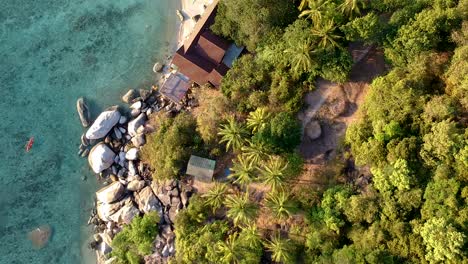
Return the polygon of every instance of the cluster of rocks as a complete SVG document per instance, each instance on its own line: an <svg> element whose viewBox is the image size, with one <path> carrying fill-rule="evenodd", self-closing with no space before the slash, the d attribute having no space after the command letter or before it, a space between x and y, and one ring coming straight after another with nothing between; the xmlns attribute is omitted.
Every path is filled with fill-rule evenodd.
<svg viewBox="0 0 468 264"><path fill-rule="evenodd" d="M179 211L188 206L188 200L192 193L192 187L173 180L160 183L155 181L141 180L134 180L126 185L117 180L106 186L96 192L97 201L96 208L87 223L93 224L96 235L90 245L94 249L96 249L99 263L109 263L107 257L112 250L111 243L116 234L121 231L124 224L129 224L135 216L141 215L155 210L160 216L160 231L154 242L153 254L146 257L149 260L145 263L166 263L168 258L175 254L175 237L173 224Z"/></svg>
<svg viewBox="0 0 468 264"><path fill-rule="evenodd" d="M192 92L193 89L197 87L197 84L193 83L191 87L191 89L189 89L180 103L180 107L184 109L185 110L189 111L193 108L197 107L199 105L198 101L195 97L195 96Z"/></svg>
<svg viewBox="0 0 468 264"><path fill-rule="evenodd" d="M123 112L116 106L108 108L100 114L81 138L81 143L79 153L83 157L87 156L90 167L103 181L105 186L96 192L96 207L93 211L88 223L94 225L95 236L90 245L97 253L99 263L111 263L113 259L106 259L112 250L111 242L115 235L120 232L124 224L129 224L135 216L141 215L153 211L157 211L161 219L160 227L162 231L155 241L152 259L158 259L158 263L162 263L175 253L173 226L175 217L179 211L186 206L192 191L191 186L182 184L177 181L171 181L159 184L152 180L150 170L144 163L140 161L141 149L146 142L146 134L153 132L154 128L147 122L149 116L158 111L177 112L182 109L160 96L155 90L142 90L138 91L131 89L122 97L123 101L129 105L129 111ZM82 125L86 128L90 123L89 110L83 98L76 103Z"/></svg>

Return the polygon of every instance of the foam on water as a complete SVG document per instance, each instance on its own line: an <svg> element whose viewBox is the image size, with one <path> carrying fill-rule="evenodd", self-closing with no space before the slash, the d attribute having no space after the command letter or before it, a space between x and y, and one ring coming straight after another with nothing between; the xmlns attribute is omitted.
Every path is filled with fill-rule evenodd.
<svg viewBox="0 0 468 264"><path fill-rule="evenodd" d="M76 156L82 131L75 107L76 98L83 96L90 102L94 115L107 106L118 103L120 97L129 87L140 88L149 88L155 77L151 70L154 62L162 60L173 51L177 31L175 11L180 1L171 0L3 0L0 9L0 236L0 263L90 263L89 252L85 249L84 242L89 235L89 230L85 227L92 205L93 194L97 186L85 159ZM49 224L54 231L49 244L41 250L34 250L27 236L29 231L43 224ZM24 146L31 135L35 137L35 143L30 153L25 153ZM83 175L87 175L88 181L80 181Z"/></svg>

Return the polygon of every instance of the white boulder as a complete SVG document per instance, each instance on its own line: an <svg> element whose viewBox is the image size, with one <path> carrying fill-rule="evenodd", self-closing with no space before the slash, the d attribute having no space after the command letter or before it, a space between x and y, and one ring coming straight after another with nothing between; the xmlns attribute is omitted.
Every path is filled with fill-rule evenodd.
<svg viewBox="0 0 468 264"><path fill-rule="evenodd" d="M126 103L130 103L131 102L139 96L138 92L134 89L131 89L122 97L122 101Z"/></svg>
<svg viewBox="0 0 468 264"><path fill-rule="evenodd" d="M138 117L128 123L128 132L131 137L132 135L132 137L137 135L137 130L140 126L144 126L144 125L147 120L146 114L145 113L141 113Z"/></svg>
<svg viewBox="0 0 468 264"><path fill-rule="evenodd" d="M112 250L112 249L107 243L103 242L101 242L100 247L100 253L103 255L109 254Z"/></svg>
<svg viewBox="0 0 468 264"><path fill-rule="evenodd" d="M119 211L109 217L112 221L122 224L129 224L136 215L137 217L140 213L140 211L136 208L131 200L130 200L125 203L125 204Z"/></svg>
<svg viewBox="0 0 468 264"><path fill-rule="evenodd" d="M98 200L103 203L107 203L108 204L118 200L122 195L124 191L124 187L120 182L116 181L115 181L97 191L96 194Z"/></svg>
<svg viewBox="0 0 468 264"><path fill-rule="evenodd" d="M135 109L140 110L142 107L142 102L140 101L138 101L134 103L130 106L131 109Z"/></svg>
<svg viewBox="0 0 468 264"><path fill-rule="evenodd" d="M128 160L133 160L131 161L139 159L139 153L140 155L139 151L140 152L138 148L133 148L129 149L125 155L125 158Z"/></svg>
<svg viewBox="0 0 468 264"><path fill-rule="evenodd" d="M115 138L119 140L122 139L122 135L123 136L120 130L116 127L113 128L114 132Z"/></svg>
<svg viewBox="0 0 468 264"><path fill-rule="evenodd" d="M121 207L127 203L132 198L128 197L120 201L109 204L98 201L97 204L96 208L98 217L102 220L108 222L106 221L110 221L110 216L114 214L119 211Z"/></svg>
<svg viewBox="0 0 468 264"><path fill-rule="evenodd" d="M131 138L131 140L132 144L136 147L140 147L146 144L146 139L144 134L137 134L135 137Z"/></svg>
<svg viewBox="0 0 468 264"><path fill-rule="evenodd" d="M128 166L129 176L133 176L138 174L137 168L134 163L133 161L129 161L128 164Z"/></svg>
<svg viewBox="0 0 468 264"><path fill-rule="evenodd" d="M119 120L119 124L125 124L127 121L127 117L125 116L121 116Z"/></svg>
<svg viewBox="0 0 468 264"><path fill-rule="evenodd" d="M88 157L88 161L91 167L95 173L99 173L108 168L113 164L114 160L115 154L106 144L101 142L92 148L90 152Z"/></svg>
<svg viewBox="0 0 468 264"><path fill-rule="evenodd" d="M147 186L133 196L135 196L135 201L136 201L141 212L146 213L150 212L151 211L157 211L161 213L162 213L162 207L159 201L154 194L150 186Z"/></svg>
<svg viewBox="0 0 468 264"><path fill-rule="evenodd" d="M306 126L305 131L308 137L312 140L316 139L320 137L322 133L321 127L319 122L315 120L311 120Z"/></svg>
<svg viewBox="0 0 468 264"><path fill-rule="evenodd" d="M145 185L145 182L142 180L132 180L132 181L128 183L127 188L129 191L133 191L133 192L141 190Z"/></svg>
<svg viewBox="0 0 468 264"><path fill-rule="evenodd" d="M110 110L102 112L94 122L91 127L90 127L86 133L86 138L91 139L99 139L105 137L119 121L121 116L120 112L116 109L112 109L114 110Z"/></svg>

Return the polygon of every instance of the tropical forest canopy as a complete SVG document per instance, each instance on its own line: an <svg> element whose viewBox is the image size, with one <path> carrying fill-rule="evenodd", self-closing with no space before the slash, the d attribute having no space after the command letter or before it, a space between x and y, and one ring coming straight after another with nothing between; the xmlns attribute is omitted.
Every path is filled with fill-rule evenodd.
<svg viewBox="0 0 468 264"><path fill-rule="evenodd" d="M161 120L162 129L152 137L144 152L154 164L156 177L163 179L178 177L191 152L217 159L229 152L233 159L229 183L217 183L206 193L192 197L188 208L180 213L175 223L177 255L175 263L258 263L262 261L284 263L468 263L468 0L302 0L220 0L216 22L211 29L216 33L247 47L249 53L238 59L221 83L222 96L215 96L211 88L202 87L196 91L200 104L195 117L183 113L171 121ZM317 77L344 84L354 63L348 49L350 43L362 43L383 50L389 70L374 80L356 119L347 130L341 155L351 158L360 168L369 168L371 181L364 186L342 180L343 170L335 170L336 181L321 188L304 185L301 192L291 192L295 177L301 174L303 161L296 149L301 139L301 127L295 116L302 106L304 93L313 89ZM250 196L249 187L252 183L266 186L268 190L262 198ZM257 225L261 217L277 223L277 228L266 230Z"/></svg>

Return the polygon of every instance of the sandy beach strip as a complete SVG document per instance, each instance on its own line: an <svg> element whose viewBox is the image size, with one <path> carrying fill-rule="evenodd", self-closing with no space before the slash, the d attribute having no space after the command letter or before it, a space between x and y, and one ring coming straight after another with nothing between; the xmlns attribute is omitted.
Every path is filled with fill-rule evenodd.
<svg viewBox="0 0 468 264"><path fill-rule="evenodd" d="M178 36L177 44L177 48L181 47L186 39L189 37L195 26L196 22L191 18L197 15L202 15L204 11L204 5L208 6L214 1L210 0L181 0L182 13L184 16L184 21L180 23L180 28Z"/></svg>

